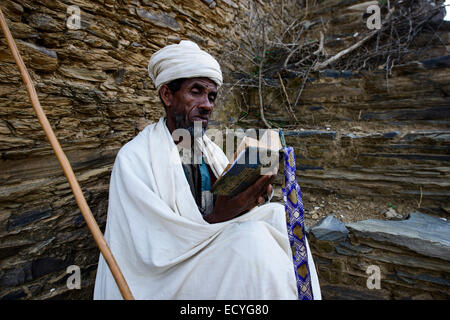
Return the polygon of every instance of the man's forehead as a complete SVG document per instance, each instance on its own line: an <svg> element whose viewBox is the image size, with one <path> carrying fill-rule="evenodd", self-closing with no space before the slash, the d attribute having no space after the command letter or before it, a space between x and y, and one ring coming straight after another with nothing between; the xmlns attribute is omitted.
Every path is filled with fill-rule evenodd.
<svg viewBox="0 0 450 320"><path fill-rule="evenodd" d="M183 82L183 86L187 87L191 87L197 85L204 87L211 90L217 90L217 84L212 80L208 78L200 77L198 78L190 78Z"/></svg>

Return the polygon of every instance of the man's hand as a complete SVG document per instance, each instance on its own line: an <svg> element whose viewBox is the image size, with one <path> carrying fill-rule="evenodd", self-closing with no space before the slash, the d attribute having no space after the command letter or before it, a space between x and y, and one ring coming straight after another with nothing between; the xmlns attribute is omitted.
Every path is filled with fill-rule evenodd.
<svg viewBox="0 0 450 320"><path fill-rule="evenodd" d="M254 184L242 192L233 197L225 196L218 196L212 213L206 216L205 220L210 223L215 223L227 221L232 219L239 215L252 209L256 206L265 202L265 198L272 193L272 187L271 183L275 180L276 175L264 175L257 180Z"/></svg>

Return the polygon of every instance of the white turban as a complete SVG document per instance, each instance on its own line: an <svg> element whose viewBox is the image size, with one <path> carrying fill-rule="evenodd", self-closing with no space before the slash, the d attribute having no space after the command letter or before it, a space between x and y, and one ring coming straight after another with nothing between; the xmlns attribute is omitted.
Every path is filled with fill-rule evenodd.
<svg viewBox="0 0 450 320"><path fill-rule="evenodd" d="M222 74L220 66L216 59L206 52L200 49L196 43L187 40L183 40L178 44L169 45L159 50L153 54L149 61L148 68L148 72L150 77L153 81L158 91L162 85L174 80L181 78L205 77L210 79L215 82L218 86L222 86Z"/></svg>

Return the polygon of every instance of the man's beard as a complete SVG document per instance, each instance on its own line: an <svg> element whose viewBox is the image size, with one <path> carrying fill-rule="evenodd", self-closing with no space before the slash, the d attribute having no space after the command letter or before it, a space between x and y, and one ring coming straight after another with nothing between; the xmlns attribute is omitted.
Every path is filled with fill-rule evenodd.
<svg viewBox="0 0 450 320"><path fill-rule="evenodd" d="M186 120L185 115L181 114L177 115L176 115L175 119L176 129L186 129L189 133L192 138L202 137L205 133L206 132L206 128L201 121L197 121L197 124L191 121L186 123L185 118Z"/></svg>
<svg viewBox="0 0 450 320"><path fill-rule="evenodd" d="M206 126L204 127L202 121L189 122L185 121L185 116L180 114L181 115L176 115L175 120L176 130L180 129L185 130L189 133L190 137L190 147L189 151L184 151L180 154L183 164L200 164L198 156L200 151L195 143L195 140L202 137L206 131ZM179 151L187 147L185 143L184 147L180 143L179 147L180 147ZM186 155L185 152L189 152Z"/></svg>

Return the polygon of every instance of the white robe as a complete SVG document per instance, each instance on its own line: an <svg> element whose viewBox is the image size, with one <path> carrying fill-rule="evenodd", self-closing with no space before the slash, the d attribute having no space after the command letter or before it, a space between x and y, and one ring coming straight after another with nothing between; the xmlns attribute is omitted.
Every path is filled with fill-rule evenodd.
<svg viewBox="0 0 450 320"><path fill-rule="evenodd" d="M128 284L135 299L297 299L297 290L291 251L287 234L284 207L278 203L268 203L255 208L241 216L226 222L209 224L204 220L197 206L182 168L177 149L163 117L159 122L149 125L131 141L122 147L116 158L111 178L105 238ZM94 299L123 299L102 254L100 255L94 291ZM220 174L228 161L222 150L205 136L202 140L205 145L202 147L215 175ZM309 263L315 300L321 298L320 289L312 256L308 247Z"/></svg>

